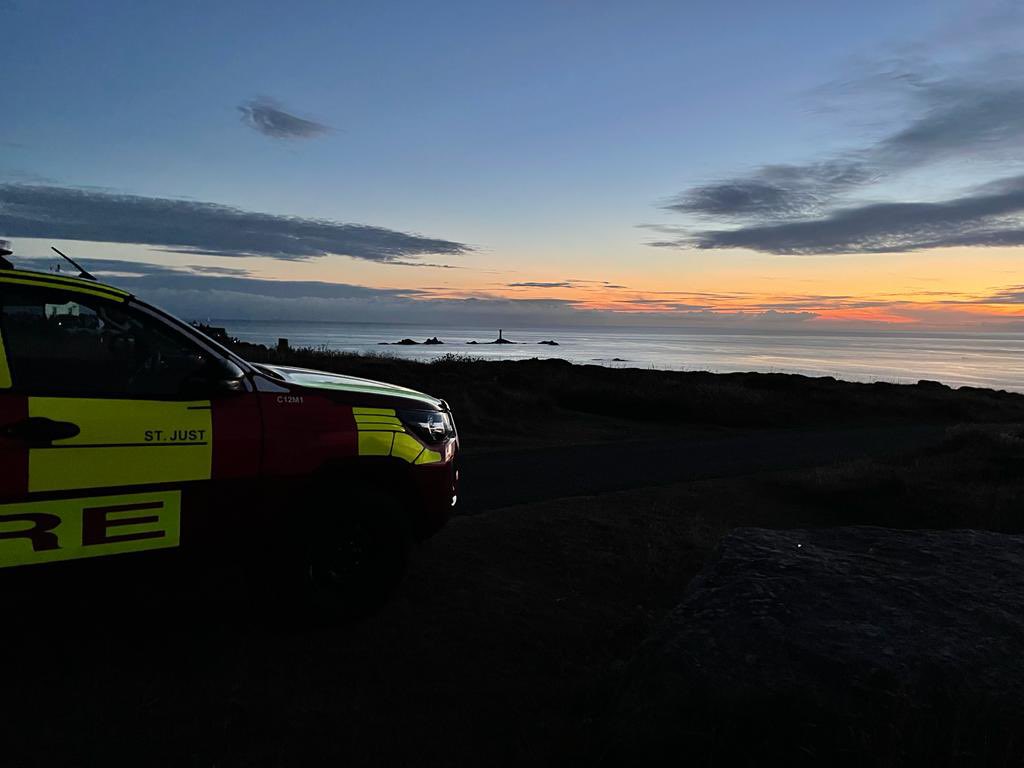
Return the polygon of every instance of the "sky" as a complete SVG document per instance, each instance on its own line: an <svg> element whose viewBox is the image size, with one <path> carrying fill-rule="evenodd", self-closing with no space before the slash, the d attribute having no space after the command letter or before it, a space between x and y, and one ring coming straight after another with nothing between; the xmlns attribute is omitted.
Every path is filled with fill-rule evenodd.
<svg viewBox="0 0 1024 768"><path fill-rule="evenodd" d="M1024 331L1024 47L1024 2L938 0L835 3L806 0L688 2L529 0L515 2L120 2L94 4L0 0L0 237L12 241L19 265L52 269L51 244L73 255L98 275L189 319L325 320L521 326L610 325L807 330L854 329Z"/></svg>

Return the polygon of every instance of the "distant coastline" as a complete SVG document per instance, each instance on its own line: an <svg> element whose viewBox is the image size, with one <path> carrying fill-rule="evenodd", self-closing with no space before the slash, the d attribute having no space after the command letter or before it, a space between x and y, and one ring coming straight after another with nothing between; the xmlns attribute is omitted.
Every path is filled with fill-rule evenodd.
<svg viewBox="0 0 1024 768"><path fill-rule="evenodd" d="M272 345L284 337L295 347L311 347L365 354L380 353L424 361L453 352L488 359L560 358L574 363L676 370L787 372L813 376L831 376L844 380L913 383L921 379L936 380L954 386L975 386L1024 392L1024 334L993 333L972 335L923 333L847 334L743 333L659 331L613 328L503 328L504 336L521 344L483 344L496 338L496 327L452 327L400 324L281 322L227 320L210 322L244 341ZM420 343L407 345L393 344L406 338ZM444 344L423 344L434 337ZM540 344L548 340L558 341L557 345Z"/></svg>
<svg viewBox="0 0 1024 768"><path fill-rule="evenodd" d="M412 338L406 337L398 341L390 342L378 342L378 346L438 346L447 343L436 336L425 338L421 343ZM512 340L504 337L502 329L499 329L497 338L490 341L480 341L473 339L463 342L468 345L513 345L527 343ZM552 339L547 339L534 342L537 344L549 346L559 346L558 342Z"/></svg>

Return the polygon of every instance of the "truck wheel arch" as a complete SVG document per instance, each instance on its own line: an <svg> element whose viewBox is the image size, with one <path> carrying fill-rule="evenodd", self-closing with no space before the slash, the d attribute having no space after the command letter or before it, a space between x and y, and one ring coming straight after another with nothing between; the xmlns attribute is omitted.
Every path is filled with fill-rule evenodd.
<svg viewBox="0 0 1024 768"><path fill-rule="evenodd" d="M414 523L414 513L418 501L416 488L412 475L412 467L406 462L397 458L381 456L368 456L326 462L310 479L327 493L335 493L340 503L350 496L362 501L378 492L398 499L408 514L410 523Z"/></svg>

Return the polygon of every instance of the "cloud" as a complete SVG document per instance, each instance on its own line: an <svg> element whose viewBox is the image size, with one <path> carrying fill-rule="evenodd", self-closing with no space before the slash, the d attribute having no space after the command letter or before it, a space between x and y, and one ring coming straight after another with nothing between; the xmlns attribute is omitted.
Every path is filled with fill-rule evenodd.
<svg viewBox="0 0 1024 768"><path fill-rule="evenodd" d="M719 312L705 303L677 300L625 300L610 308L593 308L572 299L522 299L497 296L450 296L441 289L381 289L357 285L314 281L285 281L212 273L204 266L175 267L131 260L82 258L83 265L100 278L187 319L220 319L231 328L231 319L344 322L415 323L439 326L528 327L627 325L662 327L666 325L732 328L754 328L782 323L803 323L816 315L809 311L780 311L758 306ZM61 263L59 259L47 257L16 257L18 267L45 271Z"/></svg>
<svg viewBox="0 0 1024 768"><path fill-rule="evenodd" d="M1016 156L1024 149L1024 135L1019 128L1024 122L1024 84L1013 82L964 82L952 78L922 83L910 72L890 73L892 80L907 84L908 97L920 114L905 125L870 146L828 159L803 164L765 165L751 173L689 188L675 197L664 207L684 214L757 220L801 218L817 215L847 193L916 168L945 161Z"/></svg>
<svg viewBox="0 0 1024 768"><path fill-rule="evenodd" d="M522 287L545 288L570 288L574 287L574 283L569 281L547 282L529 281L522 282L507 283L507 287Z"/></svg>
<svg viewBox="0 0 1024 768"><path fill-rule="evenodd" d="M1009 329L1013 319L991 308L1001 305L1024 304L1024 287L1015 284L980 295L927 291L868 297L843 294L817 294L766 296L756 294L671 291L618 294L614 302L591 302L585 298L522 299L498 295L452 293L450 288L387 289L340 283L260 279L240 269L241 274L220 274L203 265L179 267L122 259L81 257L84 266L96 275L186 319L219 319L231 328L231 320L387 323L400 322L437 326L547 328L569 326L611 326L727 329L802 328L822 322L841 322L846 327L876 327L894 318L925 328L967 327ZM18 267L45 270L63 264L55 256L15 257Z"/></svg>
<svg viewBox="0 0 1024 768"><path fill-rule="evenodd" d="M196 273L238 277L243 277L249 275L250 271L246 269L206 265L190 265L186 268Z"/></svg>
<svg viewBox="0 0 1024 768"><path fill-rule="evenodd" d="M649 308L654 311L662 312L671 311L702 311L713 309L706 304L698 304L673 301L665 299L643 298L632 298L626 301L620 303L622 307L630 307Z"/></svg>
<svg viewBox="0 0 1024 768"><path fill-rule="evenodd" d="M960 245L1021 245L1015 189L992 195L979 184L993 168L1020 169L1024 157L1024 57L1011 47L1002 52L975 45L962 56L939 55L950 51L948 44L931 48L932 59L898 57L881 60L862 69L855 77L823 86L817 93L843 99L857 122L864 114L885 116L895 110L901 117L874 141L804 163L764 164L751 171L690 186L666 202L663 207L686 216L690 222L682 228L651 227L672 236L647 243L655 247L746 248L770 253L789 254L883 252ZM877 202L892 195L893 184L903 175L923 171L939 178L973 179L980 186L965 197L951 197L945 202ZM1019 26L1023 15L999 16ZM994 34L995 26L988 24L976 28Z"/></svg>
<svg viewBox="0 0 1024 768"><path fill-rule="evenodd" d="M585 288L591 286L597 286L601 288L612 289L626 289L627 286L612 283L608 281L601 280L579 279L570 279L558 281L524 281L507 283L505 287L514 288Z"/></svg>
<svg viewBox="0 0 1024 768"><path fill-rule="evenodd" d="M613 283L609 281L605 280L577 279L569 279L568 282L578 285L584 285L591 284L610 289L627 289L628 286Z"/></svg>
<svg viewBox="0 0 1024 768"><path fill-rule="evenodd" d="M869 162L881 168L899 170L953 156L958 158L996 156L1004 152L1016 153L1024 144L1019 127L1024 121L1024 86L1016 82L958 82L954 80L944 80L917 88L924 113L903 128L879 142L870 152Z"/></svg>
<svg viewBox="0 0 1024 768"><path fill-rule="evenodd" d="M680 194L664 207L679 212L722 217L767 218L808 216L818 212L841 192L852 186L866 182L872 175L865 163L837 159L808 165L771 165L763 167L751 175L694 187Z"/></svg>
<svg viewBox="0 0 1024 768"><path fill-rule="evenodd" d="M1004 289L986 298L984 303L999 304L1024 304L1024 286L1016 286Z"/></svg>
<svg viewBox="0 0 1024 768"><path fill-rule="evenodd" d="M134 293L143 294L156 290L165 291L223 291L254 296L287 299L330 299L415 297L423 293L416 289L378 289L355 285L317 281L297 281L271 280L249 277L245 271L206 266L194 266L179 268L145 262L91 258L80 261L86 268L102 280L109 279L112 284ZM47 258L17 258L17 266L43 270L61 261Z"/></svg>
<svg viewBox="0 0 1024 768"><path fill-rule="evenodd" d="M457 265L438 263L411 261L404 261L392 260L387 263L393 266L430 267L428 268L451 269L469 269L469 267Z"/></svg>
<svg viewBox="0 0 1024 768"><path fill-rule="evenodd" d="M59 239L151 245L171 251L222 256L252 256L288 260L303 260L329 255L342 255L383 263L401 263L420 255L459 256L472 250L467 244L425 237L375 226L252 212L207 202L117 194L108 191L40 185L0 184L0 236Z"/></svg>
<svg viewBox="0 0 1024 768"><path fill-rule="evenodd" d="M297 117L285 111L273 100L263 98L249 101L237 106L244 123L258 132L275 139L304 139L315 138L330 132L331 128L317 122Z"/></svg>
<svg viewBox="0 0 1024 768"><path fill-rule="evenodd" d="M1024 246L1024 174L977 188L967 195L936 203L878 203L840 209L813 220L750 226L729 230L705 230L675 241L674 245L686 245L703 249L745 248L768 253L794 255L846 253L879 253L909 251L948 246Z"/></svg>

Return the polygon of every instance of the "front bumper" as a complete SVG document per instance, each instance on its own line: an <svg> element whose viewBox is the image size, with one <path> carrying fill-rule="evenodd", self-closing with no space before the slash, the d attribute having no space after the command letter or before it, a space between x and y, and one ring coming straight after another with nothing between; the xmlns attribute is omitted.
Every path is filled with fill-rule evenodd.
<svg viewBox="0 0 1024 768"><path fill-rule="evenodd" d="M451 441L450 459L442 463L417 465L412 473L416 492L420 502L418 506L419 512L416 516L414 533L418 539L428 538L443 526L453 514L458 503L460 458L457 438Z"/></svg>

